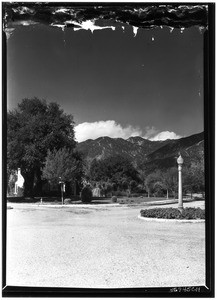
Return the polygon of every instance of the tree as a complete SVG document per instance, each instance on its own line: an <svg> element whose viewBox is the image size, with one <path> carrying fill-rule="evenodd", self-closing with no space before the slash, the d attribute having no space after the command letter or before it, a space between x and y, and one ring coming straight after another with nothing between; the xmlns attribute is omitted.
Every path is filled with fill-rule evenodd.
<svg viewBox="0 0 217 300"><path fill-rule="evenodd" d="M183 187L186 191L191 193L191 199L192 197L192 193L195 192L204 192L205 188L205 182L204 163L202 159L196 162L192 162L189 168L184 168L183 171Z"/></svg>
<svg viewBox="0 0 217 300"><path fill-rule="evenodd" d="M36 98L30 99L23 99L16 109L8 112L7 119L7 154L8 168L13 171L19 167L25 180L24 185L24 189L25 195L31 195L41 193L42 188L41 169L45 161L47 155L47 151L67 147L71 149L75 148L76 143L74 140L74 124L72 115L63 113L64 112L57 103L48 103L44 100Z"/></svg>
<svg viewBox="0 0 217 300"><path fill-rule="evenodd" d="M129 187L129 185L126 179L123 179L121 183L121 186L124 191L128 189Z"/></svg>
<svg viewBox="0 0 217 300"><path fill-rule="evenodd" d="M113 182L114 182L118 185L121 185L121 182L124 180L128 182L132 180L138 181L138 174L136 170L128 159L119 155L109 157L103 160L105 175L105 177Z"/></svg>
<svg viewBox="0 0 217 300"><path fill-rule="evenodd" d="M130 184L130 190L131 194L133 191L134 193L137 186L137 182L135 180L131 180L129 186Z"/></svg>
<svg viewBox="0 0 217 300"><path fill-rule="evenodd" d="M105 161L101 160L94 159L91 163L89 168L89 172L86 172L86 174L90 176L88 176L92 181L96 181L98 182L102 180L104 181L108 181L107 180L105 169L104 162Z"/></svg>
<svg viewBox="0 0 217 300"><path fill-rule="evenodd" d="M167 192L167 200L169 197L169 192L170 190L173 194L175 199L176 191L178 188L178 172L177 168L173 167L169 169L168 169L164 172L161 173L161 178L160 180L162 184L162 186Z"/></svg>
<svg viewBox="0 0 217 300"><path fill-rule="evenodd" d="M134 180L138 182L138 174L136 170L130 161L124 157L117 155L118 156L113 156L106 158L102 160L98 160L94 159L91 164L90 168L90 172L91 180L96 181L102 181L106 182L109 181L116 184L116 187L121 187L122 189L122 182L125 182L125 186L129 184L131 180Z"/></svg>
<svg viewBox="0 0 217 300"><path fill-rule="evenodd" d="M14 196L15 187L15 183L17 180L17 175L15 171L13 170L9 176L8 181L8 191L7 189L8 195L13 196Z"/></svg>
<svg viewBox="0 0 217 300"><path fill-rule="evenodd" d="M145 180L145 186L148 193L148 197L150 197L150 194L154 192L154 191L159 193L164 190L167 192L167 199L169 196L169 191L173 192L175 198L175 192L177 189L177 168L173 167L163 172L159 170L148 175Z"/></svg>
<svg viewBox="0 0 217 300"><path fill-rule="evenodd" d="M163 180L163 176L162 171L158 170L148 175L146 180L145 181L146 186L148 191L148 198L151 191L152 192L153 192L155 196L162 196L163 193L166 188L165 183Z"/></svg>
<svg viewBox="0 0 217 300"><path fill-rule="evenodd" d="M145 187L145 182L147 175L147 173L145 169L143 168L139 168L138 171L138 175L140 180L142 184L142 189L146 188Z"/></svg>
<svg viewBox="0 0 217 300"><path fill-rule="evenodd" d="M89 181L91 177L91 169L90 171L91 164L91 160L89 159L84 160L83 158L83 170L85 179ZM82 154L81 154L82 156L84 155Z"/></svg>
<svg viewBox="0 0 217 300"><path fill-rule="evenodd" d="M73 182L78 175L80 175L82 168L82 164L80 160L76 159L75 154L73 151L65 147L58 150L56 150L56 149L52 151L48 150L48 153L46 158L44 167L42 169L42 178L50 181L55 184L59 183L60 179L65 182Z"/></svg>
<svg viewBox="0 0 217 300"><path fill-rule="evenodd" d="M155 173L152 173L148 175L145 180L145 186L146 190L148 193L148 197L150 197L150 195L153 191L154 187L154 184L159 180L156 175Z"/></svg>

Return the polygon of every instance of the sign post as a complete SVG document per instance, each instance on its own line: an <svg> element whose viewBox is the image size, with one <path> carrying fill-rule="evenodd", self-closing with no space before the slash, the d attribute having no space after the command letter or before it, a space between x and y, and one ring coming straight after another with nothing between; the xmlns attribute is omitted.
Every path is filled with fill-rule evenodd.
<svg viewBox="0 0 217 300"><path fill-rule="evenodd" d="M63 194L65 191L65 186L64 181L61 180L61 177L59 177L60 179L59 183L61 186L61 194L62 206L63 204Z"/></svg>

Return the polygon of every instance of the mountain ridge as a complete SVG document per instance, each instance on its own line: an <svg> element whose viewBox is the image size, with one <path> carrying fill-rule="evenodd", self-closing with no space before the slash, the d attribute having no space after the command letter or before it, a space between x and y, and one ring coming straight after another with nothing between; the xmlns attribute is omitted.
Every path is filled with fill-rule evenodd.
<svg viewBox="0 0 217 300"><path fill-rule="evenodd" d="M168 167L175 165L178 154L180 151L187 165L192 161L196 161L197 157L202 158L204 155L204 132L200 133L194 134L187 137L183 137L179 139L170 139L162 141L151 141L138 136L126 139L120 138L113 138L105 136L98 138L94 140L90 139L77 144L77 150L82 153L84 157L87 161L91 161L94 159L103 159L110 156L121 155L128 159L135 165L145 165L150 166L150 169Z"/></svg>

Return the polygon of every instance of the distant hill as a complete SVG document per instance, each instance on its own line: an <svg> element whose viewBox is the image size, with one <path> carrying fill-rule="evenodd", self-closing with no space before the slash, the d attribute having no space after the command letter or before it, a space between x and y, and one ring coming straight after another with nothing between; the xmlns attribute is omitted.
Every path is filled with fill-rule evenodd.
<svg viewBox="0 0 217 300"><path fill-rule="evenodd" d="M78 144L77 149L85 155L83 156L89 160L98 159L102 159L110 156L119 155L126 157L132 161L141 162L147 157L147 155L151 153L164 145L170 141L155 141L153 142L143 138L139 137L132 137L127 140L120 138L101 137L94 140L89 139L85 141Z"/></svg>
<svg viewBox="0 0 217 300"><path fill-rule="evenodd" d="M180 151L186 164L189 164L190 162L196 160L204 155L204 132L192 135L191 136L174 140L156 141L152 141L139 137L131 137L126 140L119 138L101 137L94 140L90 139L80 143L77 146L78 151L83 152L84 158L90 161L94 159L103 159L110 156L121 155L127 158L135 164L133 165L146 165L151 170L158 168L168 168L176 165L176 160Z"/></svg>

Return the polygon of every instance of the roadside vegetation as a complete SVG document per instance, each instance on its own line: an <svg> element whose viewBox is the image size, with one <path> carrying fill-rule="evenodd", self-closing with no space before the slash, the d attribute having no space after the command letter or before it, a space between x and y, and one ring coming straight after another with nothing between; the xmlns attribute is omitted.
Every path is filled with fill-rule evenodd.
<svg viewBox="0 0 217 300"><path fill-rule="evenodd" d="M203 210L200 208L193 208L187 207L189 208L184 208L182 212L175 208L157 208L141 210L140 213L142 217L151 218L173 219L185 219L189 220L194 219L205 219L205 210Z"/></svg>

